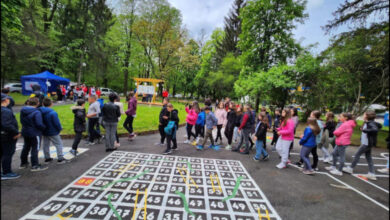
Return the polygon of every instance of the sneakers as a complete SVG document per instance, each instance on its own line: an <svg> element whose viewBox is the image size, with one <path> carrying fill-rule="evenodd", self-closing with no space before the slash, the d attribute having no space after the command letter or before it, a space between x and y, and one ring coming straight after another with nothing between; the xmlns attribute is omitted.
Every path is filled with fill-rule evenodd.
<svg viewBox="0 0 390 220"><path fill-rule="evenodd" d="M116 142L114 143L114 147L120 147L120 143Z"/></svg>
<svg viewBox="0 0 390 220"><path fill-rule="evenodd" d="M253 157L254 162L255 161L259 161L260 160L255 157Z"/></svg>
<svg viewBox="0 0 390 220"><path fill-rule="evenodd" d="M20 169L24 169L29 167L29 164L27 163L25 164L21 164L19 168Z"/></svg>
<svg viewBox="0 0 390 220"><path fill-rule="evenodd" d="M9 173L5 174L1 174L1 180L17 179L18 178L22 175L14 173L13 173Z"/></svg>
<svg viewBox="0 0 390 220"><path fill-rule="evenodd" d="M315 171L319 171L319 168L317 167L312 169Z"/></svg>
<svg viewBox="0 0 390 220"><path fill-rule="evenodd" d="M303 167L303 163L302 163L298 161L299 162L297 162L294 164L301 168Z"/></svg>
<svg viewBox="0 0 390 220"><path fill-rule="evenodd" d="M198 145L197 147L198 148L196 149L200 151L204 149L204 147L200 145Z"/></svg>
<svg viewBox="0 0 390 220"><path fill-rule="evenodd" d="M280 163L277 165L275 166L279 169L283 169L286 168L286 165L282 164L284 163Z"/></svg>
<svg viewBox="0 0 390 220"><path fill-rule="evenodd" d="M241 153L245 151L245 148L240 148L239 152Z"/></svg>
<svg viewBox="0 0 390 220"><path fill-rule="evenodd" d="M324 168L329 171L334 170L337 168L333 166L328 166Z"/></svg>
<svg viewBox="0 0 390 220"><path fill-rule="evenodd" d="M261 159L264 161L268 161L269 159L269 155L266 156Z"/></svg>
<svg viewBox="0 0 390 220"><path fill-rule="evenodd" d="M95 142L88 142L87 141L86 146L92 146L96 144Z"/></svg>
<svg viewBox="0 0 390 220"><path fill-rule="evenodd" d="M60 159L56 162L59 164L63 164L71 161L64 158L61 159Z"/></svg>
<svg viewBox="0 0 390 220"><path fill-rule="evenodd" d="M344 174L342 172L337 169L332 169L334 170L330 170L330 173L334 175L342 176Z"/></svg>
<svg viewBox="0 0 390 220"><path fill-rule="evenodd" d="M377 180L376 175L373 173L367 173L369 174L363 175L368 179L373 180Z"/></svg>
<svg viewBox="0 0 390 220"><path fill-rule="evenodd" d="M49 159L45 159L44 163L47 164L51 163L53 160L53 158L47 158Z"/></svg>
<svg viewBox="0 0 390 220"><path fill-rule="evenodd" d="M344 172L351 174L353 174L353 169L349 166L347 167L343 167L342 171L343 169L343 173Z"/></svg>
<svg viewBox="0 0 390 220"><path fill-rule="evenodd" d="M303 170L302 173L306 175L313 175L316 173L312 170Z"/></svg>
<svg viewBox="0 0 390 220"><path fill-rule="evenodd" d="M231 150L233 148L229 145L228 144L225 148L225 150Z"/></svg>
<svg viewBox="0 0 390 220"><path fill-rule="evenodd" d="M172 151L176 151L177 149L177 147L172 147L171 149Z"/></svg>
<svg viewBox="0 0 390 220"><path fill-rule="evenodd" d="M188 139L184 141L184 144L190 144L190 139L189 141Z"/></svg>
<svg viewBox="0 0 390 220"><path fill-rule="evenodd" d="M72 155L76 157L78 153L78 151L73 149L69 151Z"/></svg>
<svg viewBox="0 0 390 220"><path fill-rule="evenodd" d="M196 146L197 142L195 139L191 144L191 145Z"/></svg>
<svg viewBox="0 0 390 220"><path fill-rule="evenodd" d="M323 162L326 163L330 163L332 160L332 158L330 157L328 157L324 159Z"/></svg>
<svg viewBox="0 0 390 220"><path fill-rule="evenodd" d="M378 169L376 170L380 173L386 174L389 174L389 168L383 168L382 169Z"/></svg>
<svg viewBox="0 0 390 220"><path fill-rule="evenodd" d="M198 136L195 141L198 143L200 139Z"/></svg>
<svg viewBox="0 0 390 220"><path fill-rule="evenodd" d="M49 168L47 166L37 165L35 167L34 165L31 169L32 172L36 172L43 171Z"/></svg>
<svg viewBox="0 0 390 220"><path fill-rule="evenodd" d="M106 152L111 152L117 150L117 148L110 148L106 149Z"/></svg>
<svg viewBox="0 0 390 220"><path fill-rule="evenodd" d="M171 150L167 150L163 152L163 155L168 155L172 153L172 151Z"/></svg>
<svg viewBox="0 0 390 220"><path fill-rule="evenodd" d="M240 154L249 154L249 151L247 150L243 150L245 151L240 151Z"/></svg>

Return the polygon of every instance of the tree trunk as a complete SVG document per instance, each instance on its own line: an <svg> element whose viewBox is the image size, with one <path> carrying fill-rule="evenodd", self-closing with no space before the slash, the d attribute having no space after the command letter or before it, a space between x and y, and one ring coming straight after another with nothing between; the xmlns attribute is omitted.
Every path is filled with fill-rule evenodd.
<svg viewBox="0 0 390 220"><path fill-rule="evenodd" d="M256 98L255 103L255 109L256 113L259 112L260 97L260 93Z"/></svg>
<svg viewBox="0 0 390 220"><path fill-rule="evenodd" d="M78 74L77 79L77 85L81 85L82 70L83 66L83 54L81 54L80 57L80 61Z"/></svg>
<svg viewBox="0 0 390 220"><path fill-rule="evenodd" d="M131 55L130 50L130 46L128 45L127 49L129 50L127 51L126 52L124 67L124 88L123 92L126 96L128 89L128 75L129 75L128 71L130 55Z"/></svg>

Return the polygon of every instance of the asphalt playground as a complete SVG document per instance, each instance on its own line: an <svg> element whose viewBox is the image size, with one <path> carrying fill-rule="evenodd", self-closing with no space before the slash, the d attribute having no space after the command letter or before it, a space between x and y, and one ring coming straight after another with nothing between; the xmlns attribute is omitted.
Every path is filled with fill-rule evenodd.
<svg viewBox="0 0 390 220"><path fill-rule="evenodd" d="M369 171L363 156L354 172L358 175L352 176L345 173L342 177L329 175L323 167L328 166L321 161L319 163L320 172L312 176L303 175L296 167L290 166L286 169L280 170L275 167L279 162L279 158L277 152L272 152L268 142L267 149L270 154L270 160L257 162L252 160L254 151L249 155L243 155L222 149L218 151L207 149L203 151L197 151L193 145L183 144L185 133L185 129L181 127L177 134L179 149L172 154L176 156L181 156L220 159L239 160L266 196L276 211L282 219L389 219L389 176L378 173L378 181L368 181L360 178L358 174L364 174ZM77 178L87 170L109 154L105 152L104 143L88 147L84 146L84 140L79 147L90 149L75 158L69 163L63 164L49 163L49 170L33 173L29 170L18 170L20 162L19 157L21 150L17 150L13 159L13 171L22 175L19 179L13 180L1 181L1 219L11 220L20 218L48 199ZM140 136L130 143L125 139L121 139L121 151L159 154L163 152L165 148L154 144L159 141L159 134ZM385 167L389 154L388 150L380 149L373 149L373 156L376 170ZM290 158L292 162L298 161L300 148L296 142ZM348 147L346 162L351 162L357 147ZM64 139L64 146L71 146L72 140Z"/></svg>

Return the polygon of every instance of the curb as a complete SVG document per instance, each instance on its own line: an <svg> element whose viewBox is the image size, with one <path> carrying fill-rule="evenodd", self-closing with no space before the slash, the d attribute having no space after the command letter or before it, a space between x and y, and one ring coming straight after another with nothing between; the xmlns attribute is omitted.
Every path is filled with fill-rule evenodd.
<svg viewBox="0 0 390 220"><path fill-rule="evenodd" d="M142 136L146 135L159 133L159 130L157 129L153 130L150 130L146 131L136 132L137 136ZM63 139L71 139L75 137L75 135L73 134L67 134L63 135L61 135L59 136ZM123 134L118 134L119 137L126 137L129 135L126 133L121 133ZM184 126L187 124L185 123L181 123L183 124L179 124L179 128ZM83 138L88 137L88 135L83 135Z"/></svg>

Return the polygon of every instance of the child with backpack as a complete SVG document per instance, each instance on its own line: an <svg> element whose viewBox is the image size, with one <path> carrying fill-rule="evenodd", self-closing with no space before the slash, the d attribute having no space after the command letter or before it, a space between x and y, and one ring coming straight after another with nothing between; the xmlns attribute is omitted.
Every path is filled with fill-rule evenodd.
<svg viewBox="0 0 390 220"><path fill-rule="evenodd" d="M377 140L377 136L378 132L383 126L375 121L376 115L375 111L369 110L364 113L364 123L361 129L362 133L361 134L361 145L358 150L355 154L354 159L351 165L342 169L344 172L352 174L354 168L357 164L362 154L364 153L369 169L368 174L364 176L371 180L376 180L375 172L372 158L371 153L371 149L376 146Z"/></svg>
<svg viewBox="0 0 390 220"><path fill-rule="evenodd" d="M274 122L272 128L273 134L272 143L271 141L272 151L276 151L275 144L276 144L279 137L278 133L277 132L278 127L279 129L280 121L280 112L281 112L280 108L276 108L274 112Z"/></svg>
<svg viewBox="0 0 390 220"><path fill-rule="evenodd" d="M39 108L42 114L43 122L46 128L43 132L43 148L45 160L45 163L49 163L53 161L53 158L50 157L50 142L52 142L56 148L57 156L58 160L57 163L62 164L69 161L64 158L63 151L63 144L60 135L59 135L62 128L58 115L52 108L52 100L46 97L43 101L43 107Z"/></svg>
<svg viewBox="0 0 390 220"><path fill-rule="evenodd" d="M309 155L312 151L313 148L317 146L316 141L316 137L320 132L320 128L315 118L309 117L307 121L308 126L305 128L303 136L298 144L302 145L300 156L303 161L304 165L304 169L302 170L303 174L310 175L314 174L315 172L312 167L310 162Z"/></svg>
<svg viewBox="0 0 390 220"><path fill-rule="evenodd" d="M223 128L226 124L227 118L227 113L224 107L224 103L221 101L218 105L218 106L215 111L215 116L218 120L217 127L217 135L215 141L217 143L218 143L218 139L220 139L220 144L222 144L222 132L221 134L222 126Z"/></svg>
<svg viewBox="0 0 390 220"><path fill-rule="evenodd" d="M178 112L173 106L170 102L167 105L167 110L162 118L168 121L168 123L164 129L165 133L166 133L167 147L165 151L162 153L165 155L171 154L172 150L176 150L177 148L176 132L178 128L179 121ZM171 142L173 143L173 147L171 147Z"/></svg>
<svg viewBox="0 0 390 220"><path fill-rule="evenodd" d="M215 145L214 146L214 141L212 133L213 129L216 128L218 121L211 110L211 106L207 106L205 107L206 119L205 123L206 129L205 136L202 144L197 146L197 150L203 150L205 145L207 141L207 139L210 139L211 144L209 148L217 149L219 147Z"/></svg>
<svg viewBox="0 0 390 220"><path fill-rule="evenodd" d="M236 109L235 105L232 101L231 103L230 101L227 114L227 121L224 133L228 141L228 145L224 148L227 150L231 150L232 141L234 132L236 117L237 117L235 109Z"/></svg>
<svg viewBox="0 0 390 220"><path fill-rule="evenodd" d="M189 105L187 103L185 109L187 113L186 121L187 123L186 127L187 135L187 140L183 143L187 144L191 143L190 139L192 135L194 137L194 141L196 140L196 136L195 135L192 131L192 128L195 126L197 119L199 111L198 104L197 106L197 102L193 102L193 104Z"/></svg>
<svg viewBox="0 0 390 220"><path fill-rule="evenodd" d="M327 112L326 115L326 122L323 131L323 133L321 141L321 149L324 155L323 161L326 163L330 162L332 159L332 157L328 150L329 148L330 142L331 144L334 140L334 135L333 133L336 127L336 123L334 120L334 116L333 112Z"/></svg>
<svg viewBox="0 0 390 220"><path fill-rule="evenodd" d="M339 128L338 128L334 131L336 147L334 149L332 154L333 156L333 166L329 166L325 168L330 172L330 173L335 175L342 176L342 173L345 160L345 152L346 148L350 145L351 141L351 137L353 133L353 130L356 125L356 123L353 119L353 118L352 114L348 113L342 113L339 117L339 121L343 122L342 123ZM337 169L338 156L340 159L340 163L338 168Z"/></svg>
<svg viewBox="0 0 390 220"><path fill-rule="evenodd" d="M276 148L281 158L281 162L276 166L279 170L280 169L286 168L288 163L291 163L288 159L289 149L291 142L294 141L294 123L292 119L290 117L290 113L289 109L283 109L281 115L281 122L280 126L277 130L279 136L280 136L276 144Z"/></svg>
<svg viewBox="0 0 390 220"><path fill-rule="evenodd" d="M74 121L73 125L75 134L75 137L72 146L72 150L69 152L76 157L78 153L77 149L80 142L82 138L82 133L86 131L86 118L85 103L84 99L78 99L76 102L76 106L72 106L71 109L74 115Z"/></svg>
<svg viewBox="0 0 390 220"><path fill-rule="evenodd" d="M261 112L258 116L258 122L255 128L255 134L253 138L256 142L256 155L252 158L256 161L258 161L260 160L260 156L263 155L262 161L263 160L267 160L269 159L269 155L263 146L264 144L264 140L266 139L266 135L269 123L268 124L268 119L267 115L263 112Z"/></svg>
<svg viewBox="0 0 390 220"><path fill-rule="evenodd" d="M47 166L43 166L39 164L38 154L41 142L42 131L44 131L46 127L45 126L42 119L42 113L38 109L39 103L39 99L35 97L27 99L27 106L22 107L20 114L20 121L22 125L22 135L24 139L24 143L20 158L21 158L21 162L20 169L28 168L28 158L29 152L31 155L31 172L43 171L49 168Z"/></svg>
<svg viewBox="0 0 390 220"><path fill-rule="evenodd" d="M206 117L205 110L204 108L201 108L200 113L199 112L198 117L195 126L195 133L196 139L193 145L195 144L195 145L199 143L199 137L200 137L204 138L204 134L205 118Z"/></svg>
<svg viewBox="0 0 390 220"><path fill-rule="evenodd" d="M236 148L232 149L233 152L239 152L242 154L249 154L249 147L250 149L249 139L252 128L252 124L254 123L252 118L253 118L251 110L250 112L250 107L247 103L244 107L244 113L241 122L239 129L238 127L238 132L242 134L241 135L240 141ZM243 151L240 151L241 147L244 142L245 142L245 146Z"/></svg>

